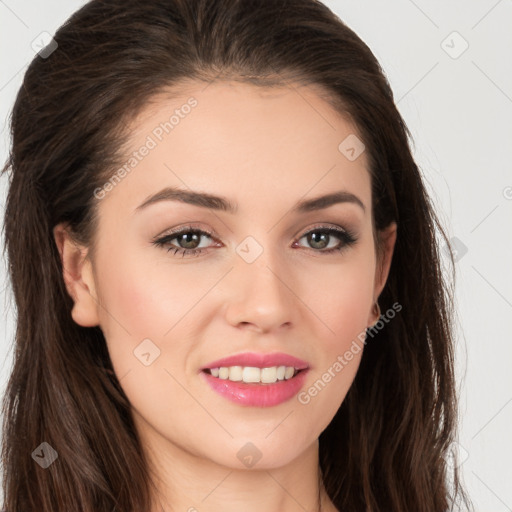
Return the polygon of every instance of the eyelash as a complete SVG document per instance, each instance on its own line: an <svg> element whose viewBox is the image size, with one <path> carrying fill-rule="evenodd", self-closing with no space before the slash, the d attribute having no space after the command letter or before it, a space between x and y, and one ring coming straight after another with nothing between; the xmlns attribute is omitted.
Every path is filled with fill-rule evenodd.
<svg viewBox="0 0 512 512"><path fill-rule="evenodd" d="M316 226L303 234L298 240L312 233L322 233L330 235L334 235L343 242L341 246L332 248L326 250L314 249L310 248L310 250L324 254L340 253L357 242L355 234L349 230L324 226ZM198 229L191 226L186 226L176 231L169 233L159 238L155 239L152 243L158 247L166 247L170 241L184 234L191 234L204 235L213 239L213 233L207 230ZM196 256L210 248L190 249L185 249L171 245L167 250L168 253L174 249L174 255L181 254L183 258L188 254L192 256Z"/></svg>

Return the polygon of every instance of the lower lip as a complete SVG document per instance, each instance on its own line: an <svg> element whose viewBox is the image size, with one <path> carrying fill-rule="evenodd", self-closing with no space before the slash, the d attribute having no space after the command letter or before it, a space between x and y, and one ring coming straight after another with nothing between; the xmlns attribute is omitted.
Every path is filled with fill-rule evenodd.
<svg viewBox="0 0 512 512"><path fill-rule="evenodd" d="M290 379L281 381L271 384L267 384L236 382L215 377L208 373L201 371L202 378L205 379L212 389L229 400L240 405L258 407L269 407L278 405L290 399L298 393L302 387L304 383L308 369L300 371L295 377Z"/></svg>

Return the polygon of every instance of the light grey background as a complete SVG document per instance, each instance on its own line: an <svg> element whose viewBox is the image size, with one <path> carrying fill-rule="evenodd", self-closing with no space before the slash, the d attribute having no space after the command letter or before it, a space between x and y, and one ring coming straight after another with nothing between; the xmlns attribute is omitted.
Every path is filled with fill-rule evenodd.
<svg viewBox="0 0 512 512"><path fill-rule="evenodd" d="M460 387L461 421L458 450L461 454L464 479L477 512L512 512L512 471L509 466L512 455L512 336L509 330L512 308L512 55L512 2L508 0L462 1L392 0L325 0L326 4L362 38L377 56L391 83L398 107L412 132L415 145L415 154L441 218L458 252L456 293L457 323L457 365ZM44 31L53 34L69 15L86 2L76 0L0 0L0 52L1 58L0 91L0 161L5 161L8 144L7 118L27 65L34 55L31 43ZM2 315L0 334L0 390L3 394L12 361L14 314L3 260L0 272L0 296ZM8 182L4 177L0 182L0 200L2 217Z"/></svg>

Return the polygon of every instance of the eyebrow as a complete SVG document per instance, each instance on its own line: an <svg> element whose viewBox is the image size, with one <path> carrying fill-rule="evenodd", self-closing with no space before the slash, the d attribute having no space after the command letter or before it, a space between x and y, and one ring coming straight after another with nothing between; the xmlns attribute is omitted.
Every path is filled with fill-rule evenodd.
<svg viewBox="0 0 512 512"><path fill-rule="evenodd" d="M238 209L238 205L228 200L227 198L206 193L170 187L166 187L158 192L146 198L134 211L137 212L144 209L150 205L163 201L176 201L201 207L227 212L233 214L237 213ZM355 195L347 191L342 190L313 198L300 201L296 204L292 210L293 213L304 213L324 209L339 203L351 203L360 206L365 213L366 211L365 206L361 200Z"/></svg>

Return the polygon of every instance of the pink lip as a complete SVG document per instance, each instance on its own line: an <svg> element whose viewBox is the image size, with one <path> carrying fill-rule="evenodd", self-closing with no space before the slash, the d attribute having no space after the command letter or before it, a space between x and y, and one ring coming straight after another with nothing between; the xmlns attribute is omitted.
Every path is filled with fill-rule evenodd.
<svg viewBox="0 0 512 512"><path fill-rule="evenodd" d="M277 405L290 399L298 393L304 384L305 378L310 369L306 369L301 371L294 377L288 380L279 381L272 384L233 382L226 379L217 378L204 371L200 372L201 378L205 379L208 384L213 390L231 401L244 406L269 407Z"/></svg>
<svg viewBox="0 0 512 512"><path fill-rule="evenodd" d="M250 352L238 354L214 361L200 368L201 370L224 367L239 366L266 368L277 366L289 366L301 370L309 368L309 364L302 360L288 354L279 352L266 354Z"/></svg>

